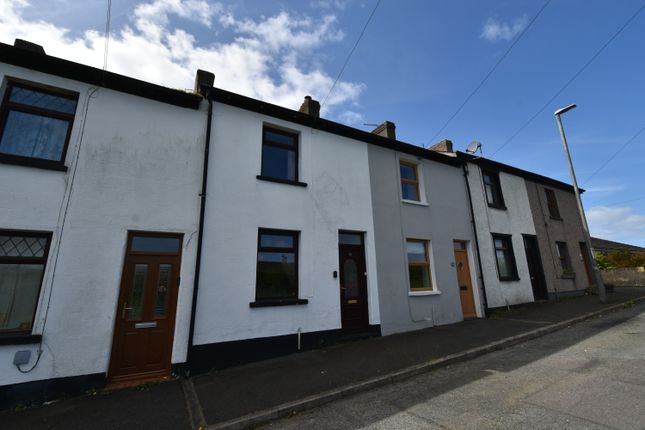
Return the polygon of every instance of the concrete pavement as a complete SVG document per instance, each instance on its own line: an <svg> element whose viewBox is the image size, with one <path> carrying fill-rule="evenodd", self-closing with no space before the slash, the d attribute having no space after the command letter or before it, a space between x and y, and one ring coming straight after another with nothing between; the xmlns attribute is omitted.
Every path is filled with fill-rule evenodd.
<svg viewBox="0 0 645 430"><path fill-rule="evenodd" d="M62 400L48 405L29 408L13 412L9 411L0 413L0 429L5 430L45 429L78 430L145 429L174 430L191 429L180 380L165 383L106 393L89 394L88 396Z"/></svg>
<svg viewBox="0 0 645 430"><path fill-rule="evenodd" d="M645 304L640 304L631 308L594 318L558 332L465 362L349 398L269 424L264 429L470 429L550 429L555 428L578 429L645 429Z"/></svg>

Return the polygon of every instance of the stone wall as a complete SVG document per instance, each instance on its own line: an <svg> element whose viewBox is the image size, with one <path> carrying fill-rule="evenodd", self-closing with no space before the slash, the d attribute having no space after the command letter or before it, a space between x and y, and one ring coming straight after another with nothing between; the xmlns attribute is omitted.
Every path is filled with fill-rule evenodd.
<svg viewBox="0 0 645 430"><path fill-rule="evenodd" d="M583 258L581 244L585 242L584 232L577 207L575 196L572 192L557 188L547 187L543 184L526 180L526 186L537 236L547 288L550 294L559 294L565 292L580 292L585 290L590 284ZM564 242L567 246L572 270L576 276L569 276L563 273L559 260L556 242ZM554 217L550 215L546 198L545 189L550 189L555 194L560 216Z"/></svg>
<svg viewBox="0 0 645 430"><path fill-rule="evenodd" d="M601 272L604 283L611 286L645 286L645 268L641 267L637 268L624 268L604 270Z"/></svg>

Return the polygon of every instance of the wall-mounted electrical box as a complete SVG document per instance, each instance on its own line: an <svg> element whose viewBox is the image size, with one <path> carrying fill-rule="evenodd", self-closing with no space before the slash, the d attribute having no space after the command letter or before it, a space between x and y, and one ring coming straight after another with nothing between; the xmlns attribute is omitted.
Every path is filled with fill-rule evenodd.
<svg viewBox="0 0 645 430"><path fill-rule="evenodd" d="M18 366L20 365L24 365L30 362L31 352L30 350L20 350L22 351L17 351L14 356L13 363L13 364Z"/></svg>

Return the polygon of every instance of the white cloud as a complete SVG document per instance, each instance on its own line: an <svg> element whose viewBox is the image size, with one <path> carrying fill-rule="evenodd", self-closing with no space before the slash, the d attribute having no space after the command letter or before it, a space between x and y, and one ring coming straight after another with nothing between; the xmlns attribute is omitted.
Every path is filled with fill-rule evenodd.
<svg viewBox="0 0 645 430"><path fill-rule="evenodd" d="M212 14L219 12L223 9L221 4L217 3L210 5L204 1L200 0L155 0L151 3L143 3L138 5L134 10L134 15L137 28L146 36L156 41L161 41L163 32L167 27L169 23L169 15L175 15L198 22L210 28Z"/></svg>
<svg viewBox="0 0 645 430"><path fill-rule="evenodd" d="M277 15L258 22L249 19L237 20L230 14L223 15L220 20L222 25L233 28L238 33L245 36L237 38L238 42L255 48L270 51L279 51L285 48L301 51L318 47L324 42L330 41L335 42L343 39L344 34L339 30L333 30L337 19L331 15L324 16L319 24L308 17L300 19L294 17L285 12L281 12Z"/></svg>
<svg viewBox="0 0 645 430"><path fill-rule="evenodd" d="M304 96L308 94L320 100L327 94L334 81L315 60L315 53L326 44L339 42L345 36L338 28L335 16L329 15L318 18L294 16L286 12L256 20L236 17L219 3L210 4L203 0L156 0L135 6L129 25L113 30L110 36L108 70L174 88L191 88L197 68L212 71L216 76L215 86L294 109L299 107ZM76 37L71 37L69 30L41 20L26 20L21 12L30 5L27 0L0 0L0 41L11 44L16 37L42 44L48 54L97 67L103 67L104 34L89 29ZM346 104L354 105L365 87L362 83L339 81L323 109L323 113ZM233 31L236 37L228 43L208 41L198 45L196 36L174 23L173 16L205 26L211 34L217 34L217 27Z"/></svg>
<svg viewBox="0 0 645 430"><path fill-rule="evenodd" d="M595 206L586 211L586 214L591 234L594 236L606 239L631 243L645 243L645 215L635 213L634 209L630 207L619 207Z"/></svg>
<svg viewBox="0 0 645 430"><path fill-rule="evenodd" d="M334 9L344 10L346 6L346 1L340 0L316 0L311 2L311 6L315 8L326 9Z"/></svg>
<svg viewBox="0 0 645 430"><path fill-rule="evenodd" d="M490 42L496 42L502 40L510 40L525 29L528 24L528 15L522 15L522 16L515 18L512 22L508 23L501 22L494 18L489 18L484 25L480 37Z"/></svg>
<svg viewBox="0 0 645 430"><path fill-rule="evenodd" d="M350 110L344 110L339 116L339 120L344 123L348 125L355 125L364 123L364 118L363 114Z"/></svg>

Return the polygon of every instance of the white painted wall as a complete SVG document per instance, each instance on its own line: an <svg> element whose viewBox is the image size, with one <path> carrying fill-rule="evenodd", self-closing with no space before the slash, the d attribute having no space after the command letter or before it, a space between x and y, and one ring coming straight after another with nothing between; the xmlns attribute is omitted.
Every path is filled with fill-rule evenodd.
<svg viewBox="0 0 645 430"><path fill-rule="evenodd" d="M195 334L195 344L200 344L292 334L300 328L304 332L341 328L339 281L332 276L332 272L339 269L338 234L339 229L365 232L370 324L380 324L379 313L367 144L215 102L209 169L209 178ZM299 262L299 297L310 301L305 305L250 308L249 303L255 300L258 227L295 230L300 231ZM299 180L309 185L305 187L262 181L255 178L260 173L262 128L265 123L300 132Z"/></svg>
<svg viewBox="0 0 645 430"><path fill-rule="evenodd" d="M506 210L491 208L487 204L480 167L472 163L468 163L469 173L468 177L472 198L480 250L483 274L488 303L490 308L529 302L534 300L523 242L522 234L536 235L525 183L523 178L503 172L499 173L500 182L504 199ZM512 235L512 244L518 271L519 281L500 281L498 276L491 233L507 234Z"/></svg>
<svg viewBox="0 0 645 430"><path fill-rule="evenodd" d="M205 102L199 112L101 88L88 100L89 85L0 63L1 77L10 76L79 92L80 96L65 165L69 167L66 173L0 163L0 229L46 230L54 233L36 317L33 334L43 333L43 354L36 368L28 374L21 374L12 364L15 350L32 350L32 361L22 368L30 368L36 356L37 345L0 346L0 385L60 377L106 372L109 362L116 306L119 290L128 230L139 230L184 233L184 244L172 362L185 362L195 258L201 172L206 121ZM61 240L62 216L69 196L69 206ZM88 101L89 105L82 140L83 112ZM58 262L54 271L57 252Z"/></svg>

